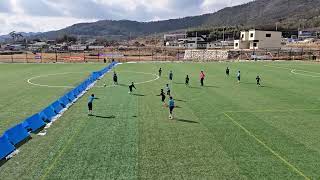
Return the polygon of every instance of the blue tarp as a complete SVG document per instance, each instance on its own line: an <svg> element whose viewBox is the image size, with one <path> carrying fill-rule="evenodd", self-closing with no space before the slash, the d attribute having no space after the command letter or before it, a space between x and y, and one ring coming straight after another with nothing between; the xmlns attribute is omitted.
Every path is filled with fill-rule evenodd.
<svg viewBox="0 0 320 180"><path fill-rule="evenodd" d="M59 101L54 102L52 105L51 105L56 114L58 114L62 111L63 107Z"/></svg>
<svg viewBox="0 0 320 180"><path fill-rule="evenodd" d="M46 124L41 118L39 114L37 114L39 113L35 114L32 116L26 119L26 120L24 121L28 123L28 127L27 130L31 129L32 132L34 132L45 126Z"/></svg>
<svg viewBox="0 0 320 180"><path fill-rule="evenodd" d="M67 96L64 96L60 98L59 101L61 105L65 108L71 101L70 102Z"/></svg>
<svg viewBox="0 0 320 180"><path fill-rule="evenodd" d="M22 124L19 124L11 128L6 131L5 131L4 135L13 145L17 145L18 144L29 137L30 136L26 129L24 128Z"/></svg>
<svg viewBox="0 0 320 180"><path fill-rule="evenodd" d="M0 160L4 158L15 150L15 148L6 137L2 136L1 138L0 136Z"/></svg>
<svg viewBox="0 0 320 180"><path fill-rule="evenodd" d="M70 91L70 92L65 95L68 97L68 98L71 103L76 97L73 92L74 91Z"/></svg>
<svg viewBox="0 0 320 180"><path fill-rule="evenodd" d="M39 113L32 116L28 118L21 123L5 131L2 137L0 137L0 159L2 159L15 150L15 145L16 145L22 142L26 139L30 137L28 130L34 132L46 125L45 122L51 122L53 117L57 115L62 109L66 107L66 105L73 101L80 94L91 84L99 78L104 74L108 72L111 68L117 64L114 62L107 67L97 72L93 72L87 79L74 89L69 92L63 96L57 101L52 104Z"/></svg>
<svg viewBox="0 0 320 180"><path fill-rule="evenodd" d="M41 112L39 113L42 120L47 122L51 122L53 117L56 116L56 112L55 114L53 107L52 109L52 106L50 106L46 108Z"/></svg>

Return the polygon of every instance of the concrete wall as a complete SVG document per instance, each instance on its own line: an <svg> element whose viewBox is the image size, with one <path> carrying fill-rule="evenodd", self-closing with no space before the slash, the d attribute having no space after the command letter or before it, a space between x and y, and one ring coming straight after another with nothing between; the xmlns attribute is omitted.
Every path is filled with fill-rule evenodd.
<svg viewBox="0 0 320 180"><path fill-rule="evenodd" d="M201 61L215 61L224 60L228 60L229 54L229 50L187 50L185 51L184 60Z"/></svg>

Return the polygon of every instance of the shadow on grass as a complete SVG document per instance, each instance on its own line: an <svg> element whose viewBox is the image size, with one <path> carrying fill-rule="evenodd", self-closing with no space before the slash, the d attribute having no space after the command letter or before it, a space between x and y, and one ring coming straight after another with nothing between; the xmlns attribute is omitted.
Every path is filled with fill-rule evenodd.
<svg viewBox="0 0 320 180"><path fill-rule="evenodd" d="M146 96L146 95L134 93L132 93L132 95L137 96L143 97Z"/></svg>
<svg viewBox="0 0 320 180"><path fill-rule="evenodd" d="M199 124L199 122L188 120L176 118L174 119L177 121L186 123Z"/></svg>
<svg viewBox="0 0 320 180"><path fill-rule="evenodd" d="M33 138L31 136L27 138L21 142L15 145L16 149L20 148L21 146L25 144Z"/></svg>
<svg viewBox="0 0 320 180"><path fill-rule="evenodd" d="M118 86L120 86L125 87L130 85L124 84L118 84Z"/></svg>
<svg viewBox="0 0 320 180"><path fill-rule="evenodd" d="M93 115L91 116L103 119L112 119L116 118L116 117L112 115L113 116L103 116L97 115Z"/></svg>
<svg viewBox="0 0 320 180"><path fill-rule="evenodd" d="M37 134L44 130L44 129L46 125L44 125L36 131L32 132L33 134Z"/></svg>
<svg viewBox="0 0 320 180"><path fill-rule="evenodd" d="M202 89L200 87L190 86L189 87L189 88L196 89Z"/></svg>
<svg viewBox="0 0 320 180"><path fill-rule="evenodd" d="M175 108L179 108L179 109L183 107L179 106L175 106Z"/></svg>
<svg viewBox="0 0 320 180"><path fill-rule="evenodd" d="M185 83L175 82L173 84L185 85Z"/></svg>
<svg viewBox="0 0 320 180"><path fill-rule="evenodd" d="M217 86L209 85L205 85L202 87L215 88L220 88Z"/></svg>
<svg viewBox="0 0 320 180"><path fill-rule="evenodd" d="M188 101L177 99L175 99L175 101L180 102L186 102Z"/></svg>
<svg viewBox="0 0 320 180"><path fill-rule="evenodd" d="M260 85L260 86L255 83L247 82L241 82L240 84L254 85L258 87L265 88L272 88L270 86Z"/></svg>
<svg viewBox="0 0 320 180"><path fill-rule="evenodd" d="M31 135L30 137L27 138L21 142L15 145L16 149L20 148L22 146L32 139ZM11 159L12 158L8 159L3 158L3 159L0 160L0 167L2 167L5 163Z"/></svg>
<svg viewBox="0 0 320 180"><path fill-rule="evenodd" d="M4 159L0 160L0 167L1 167L8 161L9 161L9 159L7 160L8 159L2 158Z"/></svg>

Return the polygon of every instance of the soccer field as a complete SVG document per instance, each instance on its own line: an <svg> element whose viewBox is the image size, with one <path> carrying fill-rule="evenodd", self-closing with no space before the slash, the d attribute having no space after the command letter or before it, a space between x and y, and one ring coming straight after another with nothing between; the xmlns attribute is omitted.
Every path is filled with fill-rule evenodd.
<svg viewBox="0 0 320 180"><path fill-rule="evenodd" d="M112 87L112 72L108 73L104 78L49 128L45 136L31 135L32 139L20 147L19 154L0 166L0 179L164 179L308 179L320 179L320 106L320 64L303 62L268 62L229 63L152 63L122 64L115 68L119 78L120 86ZM91 72L103 68L106 64L0 64L0 108L0 133L40 110L51 103L87 77ZM169 120L167 108L163 107L159 93L169 83L177 106L174 120ZM94 101L94 116L87 116L87 104L88 98L93 92L98 99ZM200 87L199 74L202 69L206 74L205 87ZM135 81L137 90L132 94L128 94L128 85ZM258 74L262 79L262 87L257 87L255 79ZM184 80L187 73L190 77L190 86L186 87ZM236 73L241 69L241 84L236 81ZM169 82L168 74L171 69L174 74L173 82ZM231 70L230 78L225 75L225 69L227 65ZM161 66L164 75L158 79L158 70Z"/></svg>

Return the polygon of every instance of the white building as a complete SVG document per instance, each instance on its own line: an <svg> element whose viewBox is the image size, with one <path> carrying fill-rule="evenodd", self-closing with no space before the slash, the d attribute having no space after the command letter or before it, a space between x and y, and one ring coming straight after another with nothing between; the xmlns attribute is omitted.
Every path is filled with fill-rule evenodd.
<svg viewBox="0 0 320 180"><path fill-rule="evenodd" d="M87 46L83 45L72 45L68 47L68 50L73 51L83 51L87 49Z"/></svg>
<svg viewBox="0 0 320 180"><path fill-rule="evenodd" d="M281 32L275 31L263 31L255 30L252 30L248 31L242 31L240 35L240 40L235 40L234 43L234 49L276 49L281 48L282 34Z"/></svg>
<svg viewBox="0 0 320 180"><path fill-rule="evenodd" d="M179 39L178 44L180 45L178 46L182 48L195 49L206 49L207 47L208 41L206 40L206 36L200 36L196 37L188 37L183 39Z"/></svg>
<svg viewBox="0 0 320 180"><path fill-rule="evenodd" d="M106 47L102 46L88 46L88 49L91 50L102 50Z"/></svg>

